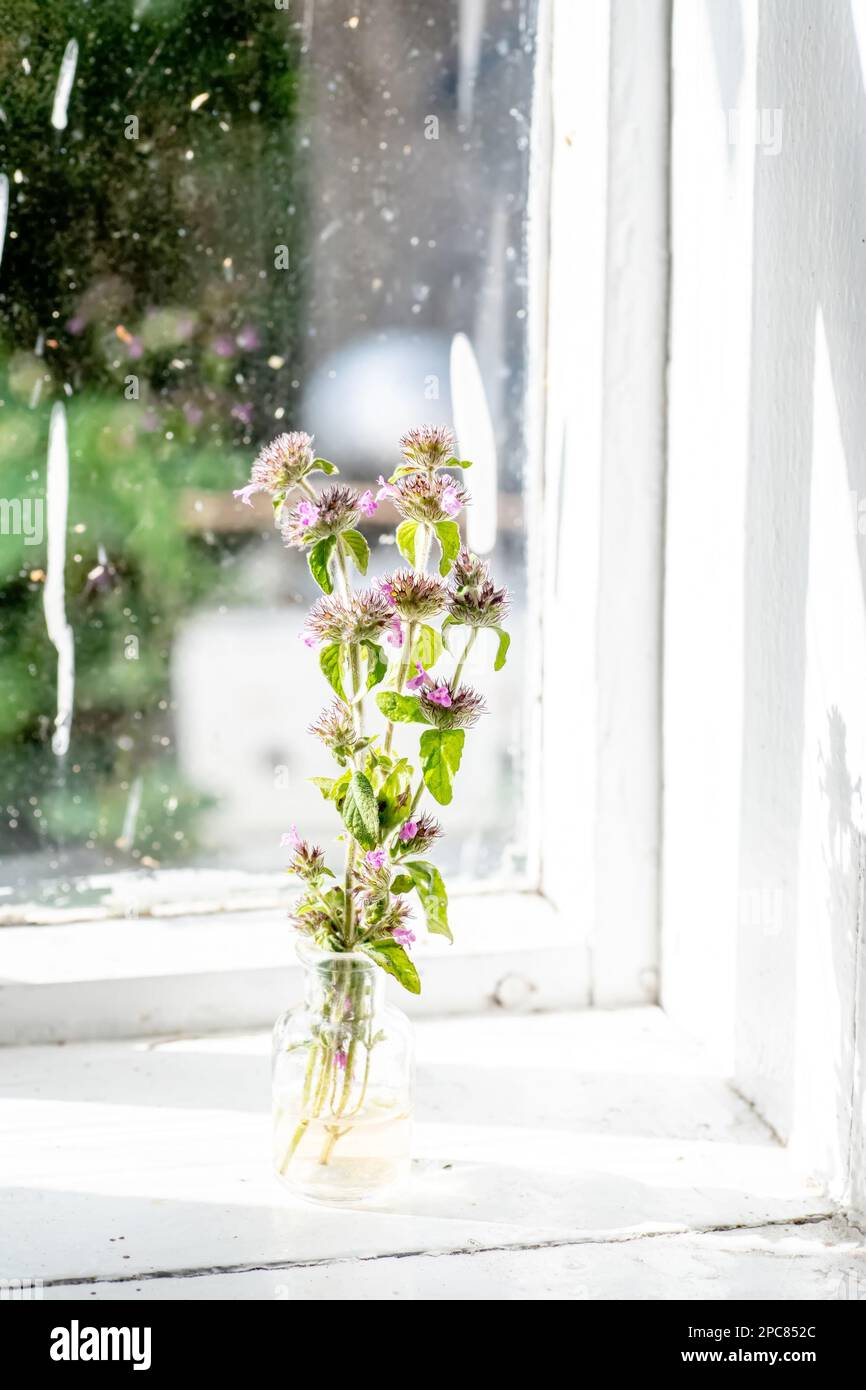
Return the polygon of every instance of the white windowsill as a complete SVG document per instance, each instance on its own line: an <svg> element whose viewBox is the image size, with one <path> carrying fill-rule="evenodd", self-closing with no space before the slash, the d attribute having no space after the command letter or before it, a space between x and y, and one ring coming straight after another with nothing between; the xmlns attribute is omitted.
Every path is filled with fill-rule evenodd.
<svg viewBox="0 0 866 1390"><path fill-rule="evenodd" d="M56 1042L265 1026L300 994L301 969L294 956L294 937L283 909L193 916L82 922L64 925L7 927L0 934L0 1044ZM413 1015L476 1012L494 1008L518 1011L575 1007L589 1003L588 950L574 923L564 923L548 900L533 892L458 896L452 903L453 946L433 937L420 942L414 952L421 968L423 993L414 998L394 984L392 998Z"/></svg>
<svg viewBox="0 0 866 1390"><path fill-rule="evenodd" d="M276 1183L270 1171L268 1034L8 1049L0 1076L0 1122L3 1127L0 1276L43 1279L46 1299L578 1299L833 1299L856 1296L864 1256L861 1236L843 1223L753 1112L716 1074L701 1051L655 1008L506 1017L422 1019L417 1025L418 1079L412 1177L404 1189L368 1208L328 1209L299 1203Z"/></svg>

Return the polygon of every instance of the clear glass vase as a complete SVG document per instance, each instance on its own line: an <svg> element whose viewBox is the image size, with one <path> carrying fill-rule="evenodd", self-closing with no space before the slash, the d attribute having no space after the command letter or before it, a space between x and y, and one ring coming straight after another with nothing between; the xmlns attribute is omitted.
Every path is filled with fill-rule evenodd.
<svg viewBox="0 0 866 1390"><path fill-rule="evenodd" d="M305 974L305 1002L285 1012L276 1022L273 1037L273 1137L275 1170L281 1181L301 1196L324 1202L349 1202L382 1195L408 1176L414 1088L414 1063L411 1025L402 1011L384 1002L384 975L365 955L346 953L325 953L303 944L297 949Z"/></svg>

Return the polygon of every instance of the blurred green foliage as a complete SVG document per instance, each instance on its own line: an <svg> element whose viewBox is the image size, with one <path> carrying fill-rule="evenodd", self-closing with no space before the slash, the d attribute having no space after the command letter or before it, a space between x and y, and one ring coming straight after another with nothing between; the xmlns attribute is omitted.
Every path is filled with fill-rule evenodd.
<svg viewBox="0 0 866 1390"><path fill-rule="evenodd" d="M0 533L0 850L23 852L41 845L79 846L113 864L131 795L140 801L134 844L118 851L163 862L192 850L200 798L180 781L175 764L169 672L173 633L195 605L218 594L242 539L189 530L183 506L190 489L227 490L243 481L253 445L273 432L274 408L287 402L298 349L299 279L298 38L292 13L242 0L97 0L0 0L0 167L11 183L8 228L0 272L0 498L44 498L48 421L53 402L66 402L70 451L70 492L65 605L75 636L76 686L71 748L64 760L54 757L50 741L56 705L56 654L48 640L42 604L46 546ZM70 39L79 45L66 129L55 130L50 119L59 67ZM275 246L291 247L290 270L275 269Z"/></svg>

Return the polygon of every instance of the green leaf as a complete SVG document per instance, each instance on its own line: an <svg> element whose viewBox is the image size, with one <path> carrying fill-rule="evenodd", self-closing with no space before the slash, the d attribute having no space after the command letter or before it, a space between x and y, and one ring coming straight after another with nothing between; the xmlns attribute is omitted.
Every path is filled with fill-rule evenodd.
<svg viewBox="0 0 866 1390"><path fill-rule="evenodd" d="M319 471L328 475L334 475L339 473L337 466L327 460L320 458L316 458L313 463L309 471Z"/></svg>
<svg viewBox="0 0 866 1390"><path fill-rule="evenodd" d="M390 891L394 894L405 894L413 890L415 883L413 877L407 873L399 873L393 879L390 886Z"/></svg>
<svg viewBox="0 0 866 1390"><path fill-rule="evenodd" d="M420 754L424 782L437 802L443 805L449 804L452 799L454 777L460 766L465 736L464 730L446 729L432 729L424 732L420 739Z"/></svg>
<svg viewBox="0 0 866 1390"><path fill-rule="evenodd" d="M405 819L408 798L406 794L410 783L412 770L407 759L401 758L393 767L383 782L379 792L380 802L384 802L389 809L386 816L389 826ZM380 807L380 819L384 815Z"/></svg>
<svg viewBox="0 0 866 1390"><path fill-rule="evenodd" d="M309 779L316 785L325 800L331 800L335 779L324 777L313 777Z"/></svg>
<svg viewBox="0 0 866 1390"><path fill-rule="evenodd" d="M448 899L443 879L437 867L427 861L408 861L403 867L411 876L414 882L425 913L427 929L432 933L444 935L450 941L454 941L448 921Z"/></svg>
<svg viewBox="0 0 866 1390"><path fill-rule="evenodd" d="M443 466L450 469L461 469L466 470L472 467L473 465L472 461L464 460L460 460L455 457L451 457Z"/></svg>
<svg viewBox="0 0 866 1390"><path fill-rule="evenodd" d="M411 657L411 662L419 662L427 670L431 669L442 654L443 643L441 634L429 625L423 624L419 629L412 648Z"/></svg>
<svg viewBox="0 0 866 1390"><path fill-rule="evenodd" d="M415 465L409 464L398 466L387 481L392 484L402 477L420 471Z"/></svg>
<svg viewBox="0 0 866 1390"><path fill-rule="evenodd" d="M396 539L398 547L401 553L411 566L415 568L415 551L417 531L420 523L413 521L404 520L398 527L396 533Z"/></svg>
<svg viewBox="0 0 866 1390"><path fill-rule="evenodd" d="M320 540L313 546L308 555L308 564L312 575L321 589L327 594L331 594L334 588L328 565L336 543L336 536L330 536Z"/></svg>
<svg viewBox="0 0 866 1390"><path fill-rule="evenodd" d="M383 940L364 944L359 948L411 993L420 994L421 984L416 968L402 946L392 940Z"/></svg>
<svg viewBox="0 0 866 1390"><path fill-rule="evenodd" d="M352 774L352 770L348 768L335 780L331 791L331 798L340 810L341 809Z"/></svg>
<svg viewBox="0 0 866 1390"><path fill-rule="evenodd" d="M369 545L360 531L352 529L342 533L341 539L345 547L351 555L356 567L361 575L366 575L370 556Z"/></svg>
<svg viewBox="0 0 866 1390"><path fill-rule="evenodd" d="M391 691L385 691L378 694L376 698L377 704L383 715L391 722L403 722L410 723L415 722L429 724L429 720L424 712L418 697L402 695Z"/></svg>
<svg viewBox="0 0 866 1390"><path fill-rule="evenodd" d="M449 615L444 620L442 624L441 635L444 647L451 653L451 649L448 636L448 629L451 627L458 627L462 625L459 620L454 617Z"/></svg>
<svg viewBox="0 0 866 1390"><path fill-rule="evenodd" d="M460 535L457 523L449 520L435 523L435 528L442 552L442 557L439 570L441 576L447 576L460 550Z"/></svg>
<svg viewBox="0 0 866 1390"><path fill-rule="evenodd" d="M503 668L506 662L507 653L510 646L511 639L509 634L503 629L497 627L493 629L497 632L499 639L497 652L494 663L494 669L497 671Z"/></svg>
<svg viewBox="0 0 866 1390"><path fill-rule="evenodd" d="M324 894L324 901L338 924L344 920L345 898L344 890L339 887L334 887Z"/></svg>
<svg viewBox="0 0 866 1390"><path fill-rule="evenodd" d="M343 820L351 835L367 851L377 846L379 836L379 816L377 802L372 786L364 773L352 772L341 810Z"/></svg>
<svg viewBox="0 0 866 1390"><path fill-rule="evenodd" d="M388 667L388 661L382 648L378 645L370 641L365 641L363 645L367 654L367 672L366 689L369 690L382 681L387 673Z"/></svg>
<svg viewBox="0 0 866 1390"><path fill-rule="evenodd" d="M342 663L343 659L342 644L335 642L325 647L321 650L319 659L322 672L341 701L348 703L342 681Z"/></svg>

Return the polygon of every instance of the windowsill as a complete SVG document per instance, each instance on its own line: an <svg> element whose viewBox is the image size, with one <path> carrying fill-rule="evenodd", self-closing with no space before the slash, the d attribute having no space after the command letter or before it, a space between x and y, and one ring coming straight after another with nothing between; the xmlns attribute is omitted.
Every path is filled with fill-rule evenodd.
<svg viewBox="0 0 866 1390"><path fill-rule="evenodd" d="M5 927L0 935L3 962L0 989L0 1044L56 1042L265 1026L300 992L300 973L284 908L209 915L82 922L50 926ZM422 995L414 998L394 984L392 998L413 1015L477 1012L492 1008L516 1011L576 1007L588 1003L589 981L587 948L572 922L565 925L549 901L535 893L458 895L452 902L453 946L435 937L420 941L415 951L423 978Z"/></svg>
<svg viewBox="0 0 866 1390"><path fill-rule="evenodd" d="M264 1033L17 1049L6 1056L0 1090L3 1133L2 1277L43 1279L45 1298L293 1299L532 1298L620 1299L839 1298L842 1287L856 1288L863 1241L804 1178L751 1108L709 1067L700 1047L679 1032L656 1008L507 1017L423 1019L417 1025L418 1085L411 1180L393 1199L367 1207L336 1210L301 1204L278 1186L270 1171L268 1035Z"/></svg>

